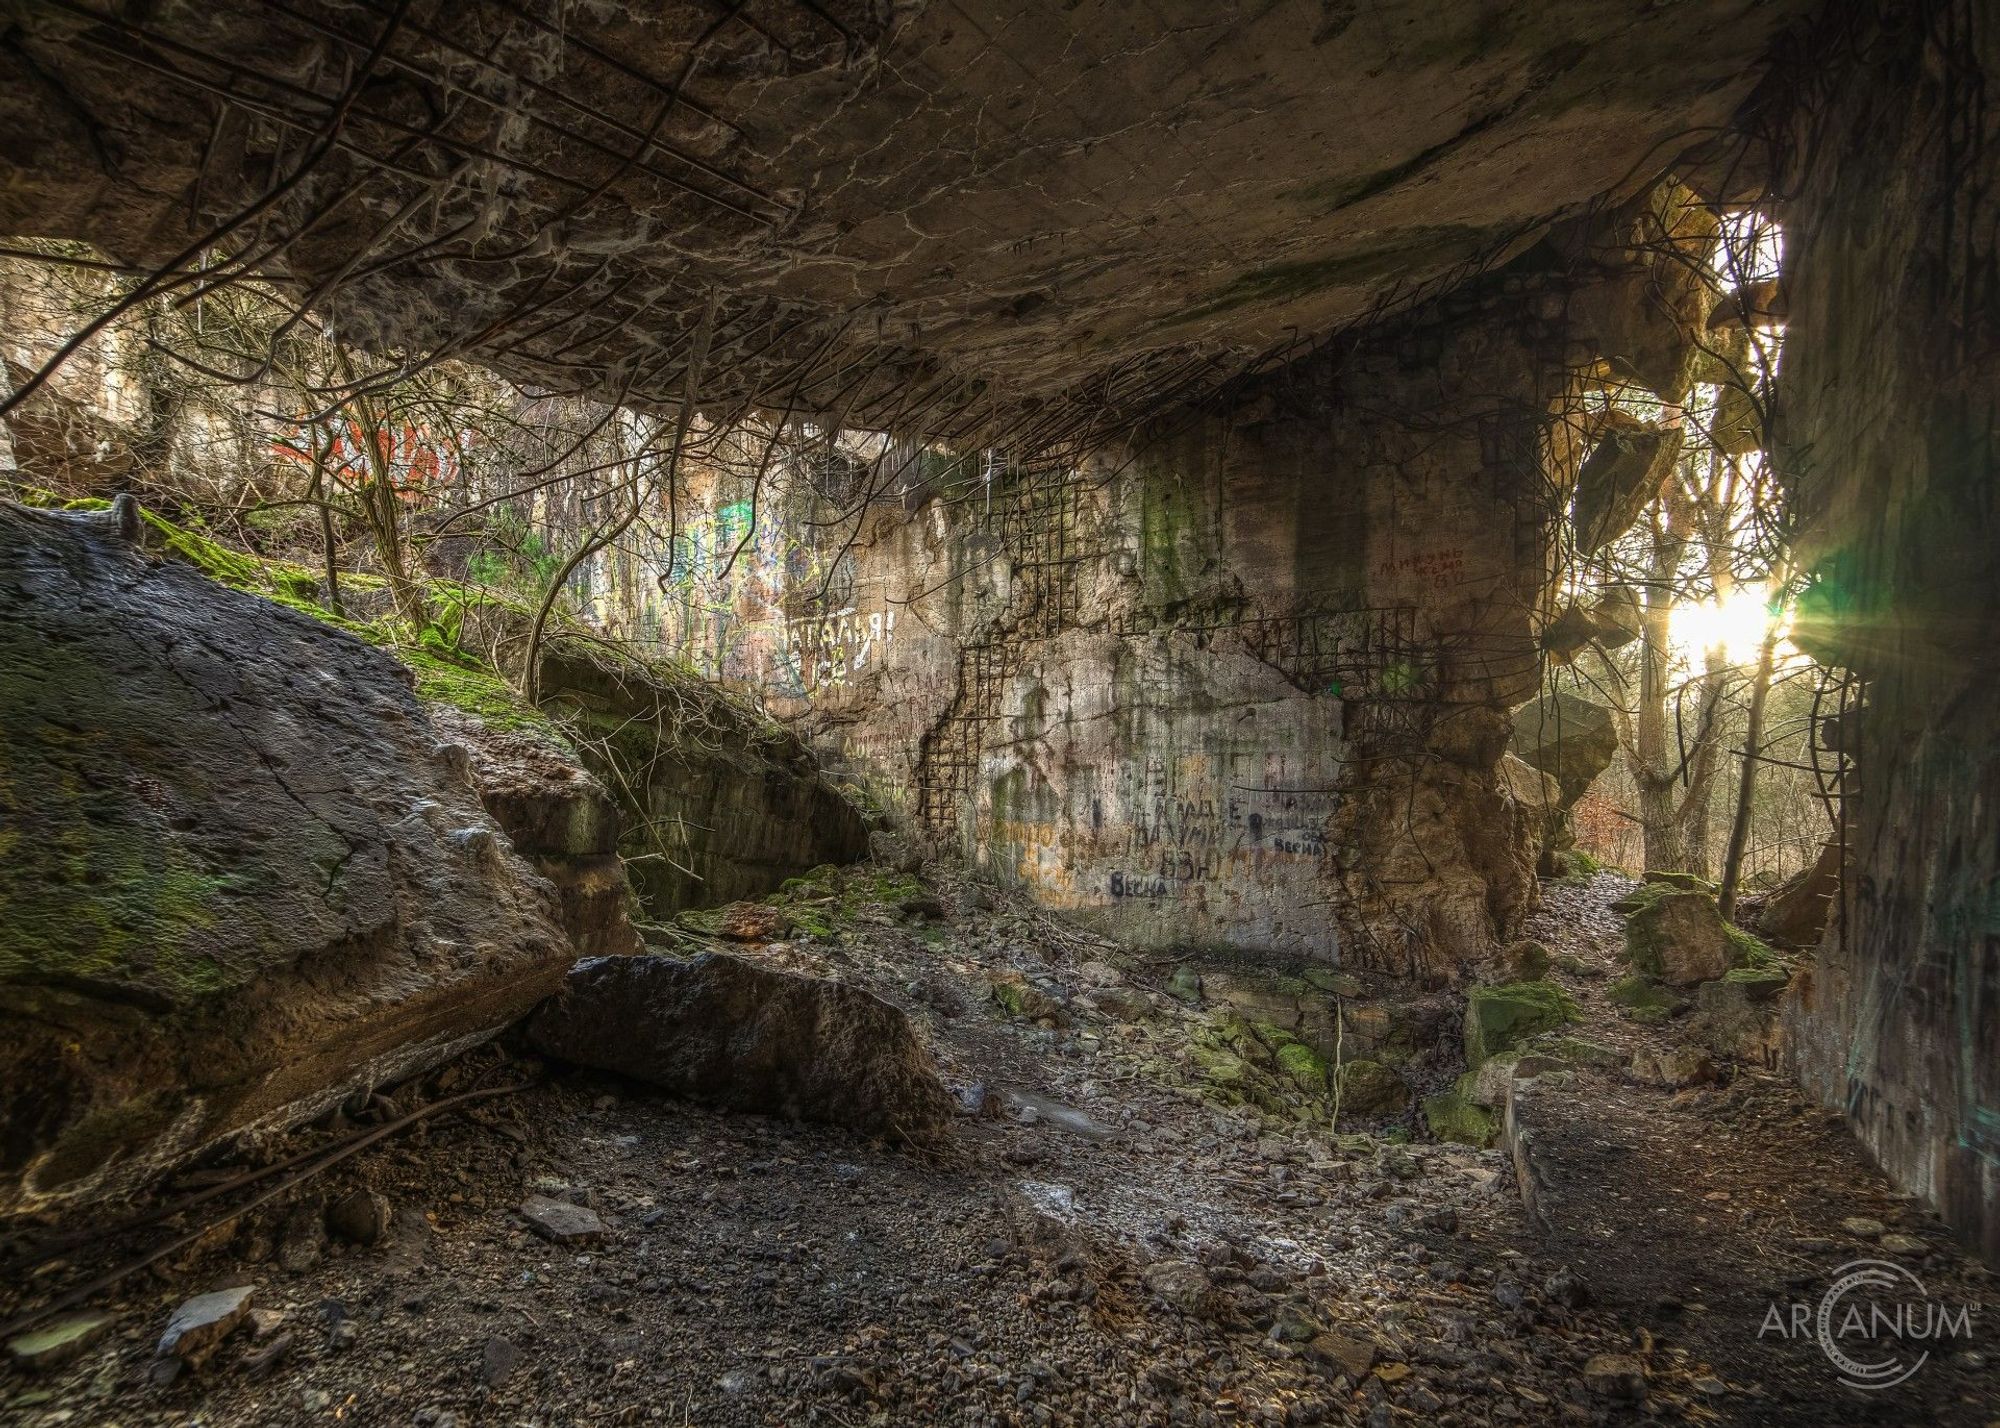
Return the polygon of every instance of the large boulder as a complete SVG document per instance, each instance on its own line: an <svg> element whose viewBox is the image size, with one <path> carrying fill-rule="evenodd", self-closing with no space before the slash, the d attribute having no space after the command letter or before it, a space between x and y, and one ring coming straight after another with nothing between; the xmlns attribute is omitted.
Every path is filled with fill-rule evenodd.
<svg viewBox="0 0 2000 1428"><path fill-rule="evenodd" d="M1544 980L1471 987L1468 991L1464 1029L1467 1065L1475 1068L1527 1041L1578 1019L1577 1004L1560 985Z"/></svg>
<svg viewBox="0 0 2000 1428"><path fill-rule="evenodd" d="M116 518L61 516L0 503L0 1214L115 1192L227 1134L293 1123L489 1036L555 989L573 954L557 894L481 804L462 751L433 724L403 665L357 638L277 604L214 584L185 564L153 560L121 536Z"/></svg>
<svg viewBox="0 0 2000 1428"><path fill-rule="evenodd" d="M1673 986L1689 986L1721 978L1736 960L1730 930L1720 914L1714 898L1705 892L1674 889L1671 883L1647 884L1658 892L1641 898L1626 918L1625 957L1634 970Z"/></svg>
<svg viewBox="0 0 2000 1428"><path fill-rule="evenodd" d="M939 1080L929 1055L902 1011L858 986L778 970L744 958L710 952L688 959L658 955L584 960L571 969L560 994L539 1009L528 1025L533 1044L556 1059L616 1073L726 1109L826 1122L898 1139L921 1140L936 1136L953 1116L954 1100Z"/></svg>
<svg viewBox="0 0 2000 1428"><path fill-rule="evenodd" d="M869 855L869 828L858 807L824 778L813 756L796 735L692 675L641 663L588 641L563 636L543 647L539 682L546 703L583 731L577 746L590 770L616 793L624 817L619 846L635 889L654 921L667 921L682 909L712 907L773 892L784 880L821 865L851 863Z"/></svg>
<svg viewBox="0 0 2000 1428"><path fill-rule="evenodd" d="M1508 753L1554 779L1559 791L1559 808L1569 810L1611 762L1619 748L1611 709L1565 691L1554 691L1520 707L1513 716Z"/></svg>

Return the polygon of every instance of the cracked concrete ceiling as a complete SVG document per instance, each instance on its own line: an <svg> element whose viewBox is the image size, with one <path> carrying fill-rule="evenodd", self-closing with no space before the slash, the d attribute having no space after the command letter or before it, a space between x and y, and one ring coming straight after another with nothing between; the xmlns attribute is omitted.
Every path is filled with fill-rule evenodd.
<svg viewBox="0 0 2000 1428"><path fill-rule="evenodd" d="M1804 0L1263 0L1042 0L1006 5L974 0L722 0L641 5L603 0L5 0L0 7L0 231L88 239L128 260L161 263L261 201L215 248L256 254L352 336L379 347L449 348L535 383L645 401L678 396L710 294L718 300L699 388L704 405L750 402L950 435L1011 414L1130 407L1216 380L1292 339L1320 334L1531 243L1549 220L1650 179L1728 120L1757 78L1759 58Z"/></svg>

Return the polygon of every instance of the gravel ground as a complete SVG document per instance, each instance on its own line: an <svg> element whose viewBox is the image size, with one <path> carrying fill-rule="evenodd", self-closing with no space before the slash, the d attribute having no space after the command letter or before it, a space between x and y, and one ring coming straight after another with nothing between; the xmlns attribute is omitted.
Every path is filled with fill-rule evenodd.
<svg viewBox="0 0 2000 1428"><path fill-rule="evenodd" d="M1156 1071L1182 1062L1194 1013L1161 991L1171 969L1122 954L987 891L945 884L940 922L867 907L834 937L777 944L763 956L863 982L910 1011L969 1108L947 1148L919 1155L836 1130L712 1112L491 1046L337 1124L260 1149L275 1158L477 1086L524 1087L393 1135L272 1205L236 1217L91 1302L116 1314L107 1337L62 1369L0 1379L0 1422L27 1424L495 1424L1435 1424L1775 1421L1757 1344L1664 1328L1633 1307L1629 1274L1601 1256L1549 1253L1529 1226L1502 1153L1322 1129L1217 1104ZM1583 970L1559 973L1586 1004L1590 1033L1627 1051L1660 1034L1623 1023L1602 1001L1618 879L1552 885L1534 933ZM152 1348L174 1307L191 1294L250 1283L259 1313L197 1370L163 1374ZM10 1258L8 1307L32 1307L193 1220L111 1236L31 1268ZM1891 1197L1836 1130L1792 1101L1801 1151L1827 1155L1825 1204L1885 1205ZM393 1207L389 1232L369 1248L323 1238L319 1206L363 1188ZM518 1211L531 1194L588 1206L605 1226L600 1238L560 1245L533 1233ZM2000 1416L1982 1365L1954 1365L1928 1421L1983 1423ZM1063 1009L1060 1029L1003 1017L990 1001L991 976L1018 971ZM1622 1402L1585 1383L1585 1361L1607 1351L1641 1355L1648 1376L1643 1404ZM1091 1010L1077 998L1110 976L1127 996L1126 1019ZM1831 1395L1819 1422L1907 1422ZM1961 1290L1979 1276L1935 1236L1929 1252ZM1717 1153L1764 1129L1719 1118L1709 1129ZM1668 1093L1627 1087L1634 1117L1671 1104ZM1608 1072L1576 1089L1595 1104L1623 1082Z"/></svg>

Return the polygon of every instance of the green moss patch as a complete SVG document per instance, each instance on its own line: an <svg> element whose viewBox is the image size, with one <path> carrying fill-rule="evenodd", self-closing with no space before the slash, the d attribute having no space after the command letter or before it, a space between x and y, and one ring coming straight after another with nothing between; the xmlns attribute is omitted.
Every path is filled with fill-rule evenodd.
<svg viewBox="0 0 2000 1428"><path fill-rule="evenodd" d="M1642 1025L1659 1025L1684 1008L1686 1004L1649 977L1639 973L1634 973L1614 983L1607 990L1607 998L1630 1019Z"/></svg>
<svg viewBox="0 0 2000 1428"><path fill-rule="evenodd" d="M1498 1139L1499 1121L1493 1112L1455 1091L1427 1097L1423 1102L1423 1112L1426 1124L1433 1136L1440 1140L1480 1147L1490 1147Z"/></svg>
<svg viewBox="0 0 2000 1428"><path fill-rule="evenodd" d="M1476 1067L1489 1058L1578 1019L1579 1011L1576 1002L1557 984L1541 979L1490 986L1475 986L1468 992L1465 1028L1467 1064Z"/></svg>

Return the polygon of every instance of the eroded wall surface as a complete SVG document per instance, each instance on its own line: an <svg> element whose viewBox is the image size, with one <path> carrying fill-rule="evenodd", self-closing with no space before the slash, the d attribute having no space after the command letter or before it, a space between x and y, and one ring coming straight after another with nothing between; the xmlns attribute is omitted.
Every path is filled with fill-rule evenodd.
<svg viewBox="0 0 2000 1428"><path fill-rule="evenodd" d="M1817 580L1805 599L1799 638L1824 662L1849 668L1864 681L1865 709L1842 730L1842 747L1856 759L1859 792L1848 800L1851 886L1791 1024L1806 1085L1846 1113L1883 1166L1981 1244L1989 1260L2000 1255L2000 661L2000 579L1994 560L2000 529L2000 108L2000 17L1971 0L1908 7L1882 22L1858 6L1827 28L1799 123L1799 193L1789 218L1791 322L1784 381L1786 455L1804 517L1804 555Z"/></svg>
<svg viewBox="0 0 2000 1428"><path fill-rule="evenodd" d="M1535 690L1535 629L1550 558L1549 430L1566 379L1563 299L1519 274L1474 284L1340 351L1320 354L1073 470L1031 472L917 461L862 517L816 526L767 490L758 532L705 601L717 615L683 646L715 671L756 686L772 709L797 718L881 796L992 872L1141 943L1226 945L1264 956L1334 960L1437 981L1462 976L1513 931L1532 896L1531 816L1498 772L1510 707ZM742 492L719 488L686 519L690 552L680 577L699 583L732 550Z"/></svg>

